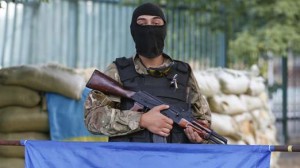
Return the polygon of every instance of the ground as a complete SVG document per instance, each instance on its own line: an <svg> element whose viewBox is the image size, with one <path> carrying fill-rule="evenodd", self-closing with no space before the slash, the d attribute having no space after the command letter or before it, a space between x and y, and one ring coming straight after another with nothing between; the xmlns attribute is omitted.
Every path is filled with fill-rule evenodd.
<svg viewBox="0 0 300 168"><path fill-rule="evenodd" d="M278 161L279 168L300 168L300 152L281 152L280 155L280 157ZM287 144L298 145L296 146L300 145L300 137L291 137L289 143Z"/></svg>
<svg viewBox="0 0 300 168"><path fill-rule="evenodd" d="M282 152L278 161L279 168L300 168L300 152L289 152L291 153L286 152Z"/></svg>

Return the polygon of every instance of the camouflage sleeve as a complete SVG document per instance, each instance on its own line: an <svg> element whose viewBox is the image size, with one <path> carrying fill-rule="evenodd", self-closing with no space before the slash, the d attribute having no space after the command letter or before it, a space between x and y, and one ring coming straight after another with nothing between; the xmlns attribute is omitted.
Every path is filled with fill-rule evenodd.
<svg viewBox="0 0 300 168"><path fill-rule="evenodd" d="M121 111L118 107L119 107L120 98L118 97L103 94L103 93L98 91L92 90L89 94L85 102L85 125L89 131L95 134L102 134L110 136L117 136L124 135L141 130L139 124L140 118L142 114L141 113L129 110L125 110ZM104 73L115 79L120 81L115 64L111 64Z"/></svg>
<svg viewBox="0 0 300 168"><path fill-rule="evenodd" d="M200 93L200 89L193 73L191 73L188 85L190 88L190 101L191 101L193 117L200 120L204 120L208 121L209 124L211 124L211 111L209 107L209 105L205 97Z"/></svg>

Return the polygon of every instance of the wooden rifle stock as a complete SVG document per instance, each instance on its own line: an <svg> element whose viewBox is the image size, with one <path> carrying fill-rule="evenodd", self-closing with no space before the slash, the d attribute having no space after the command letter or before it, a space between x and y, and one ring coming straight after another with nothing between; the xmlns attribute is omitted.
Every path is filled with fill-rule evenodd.
<svg viewBox="0 0 300 168"><path fill-rule="evenodd" d="M117 96L129 98L133 95L135 94L135 92L123 89L121 85L117 82L111 78L101 72L97 70L95 70L92 75L88 82L87 81L86 87L91 88L91 89L100 91L106 94L111 94Z"/></svg>

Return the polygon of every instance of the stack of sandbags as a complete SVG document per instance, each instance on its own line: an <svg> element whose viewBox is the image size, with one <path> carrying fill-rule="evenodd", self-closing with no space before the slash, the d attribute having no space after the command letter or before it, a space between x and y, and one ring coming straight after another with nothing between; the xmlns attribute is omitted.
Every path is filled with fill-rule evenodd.
<svg viewBox="0 0 300 168"><path fill-rule="evenodd" d="M39 92L21 86L5 85L0 85L0 140L10 140L33 139L41 139L42 136L44 140L49 138L48 134L49 130L48 125L48 116L45 111L41 110L40 105L41 97ZM1 168L10 167L24 167L23 163L24 161L24 147L20 146L0 146L0 152Z"/></svg>
<svg viewBox="0 0 300 168"><path fill-rule="evenodd" d="M5 68L1 69L0 74L0 84L9 85L20 86L32 89L32 90L46 92L53 92L75 99L80 99L82 90L85 86L85 79L80 75L73 69L58 65L54 64L48 64L44 65L28 65L20 66Z"/></svg>
<svg viewBox="0 0 300 168"><path fill-rule="evenodd" d="M85 81L88 82L88 81L93 73L97 68L93 67L89 68L83 69L75 69L75 73L76 71L79 75L83 76Z"/></svg>
<svg viewBox="0 0 300 168"><path fill-rule="evenodd" d="M11 67L0 69L0 140L18 140L27 139L46 140L50 139L49 134L48 116L45 98L43 92L54 92L73 99L81 99L81 94L86 84L84 77L76 72L75 70L57 65L49 64L47 65L27 65ZM0 154L1 168L8 167L12 167L16 168L20 167L24 167L24 147L20 146L0 146Z"/></svg>
<svg viewBox="0 0 300 168"><path fill-rule="evenodd" d="M268 102L267 90L264 83L264 79L257 74L250 71L241 71L229 69L217 68L215 69L211 69L204 71L194 71L195 78L198 82L201 91L207 99L212 111L212 128L217 132L225 137L229 140L229 144L247 144L251 145L258 144L262 144L274 145L278 144L276 138L275 118L269 107ZM272 167L276 167L278 155L276 156L272 156Z"/></svg>

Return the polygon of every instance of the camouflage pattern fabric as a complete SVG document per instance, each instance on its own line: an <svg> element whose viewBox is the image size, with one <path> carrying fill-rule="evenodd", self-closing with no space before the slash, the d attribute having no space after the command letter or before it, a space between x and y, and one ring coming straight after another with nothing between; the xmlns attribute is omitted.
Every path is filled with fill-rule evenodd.
<svg viewBox="0 0 300 168"><path fill-rule="evenodd" d="M117 136L124 135L142 130L144 128L139 127L139 123L142 113L134 111L129 110L125 110L121 111L119 108L120 102L120 97L116 97L111 95L106 95L98 91L92 90L89 94L86 100L85 105L85 123L89 131L96 134L100 134L99 133L110 136ZM188 86L190 87L190 97L192 108L192 113L194 118L200 120L205 120L211 123L211 112L208 104L204 96L200 93L200 89L192 72L190 78L188 82ZM113 63L108 66L108 67L104 73L117 81L122 84L118 73L116 65ZM141 74L147 74L146 68L143 65L137 56L133 57L136 71ZM165 58L164 64L161 66L167 66L172 60Z"/></svg>

